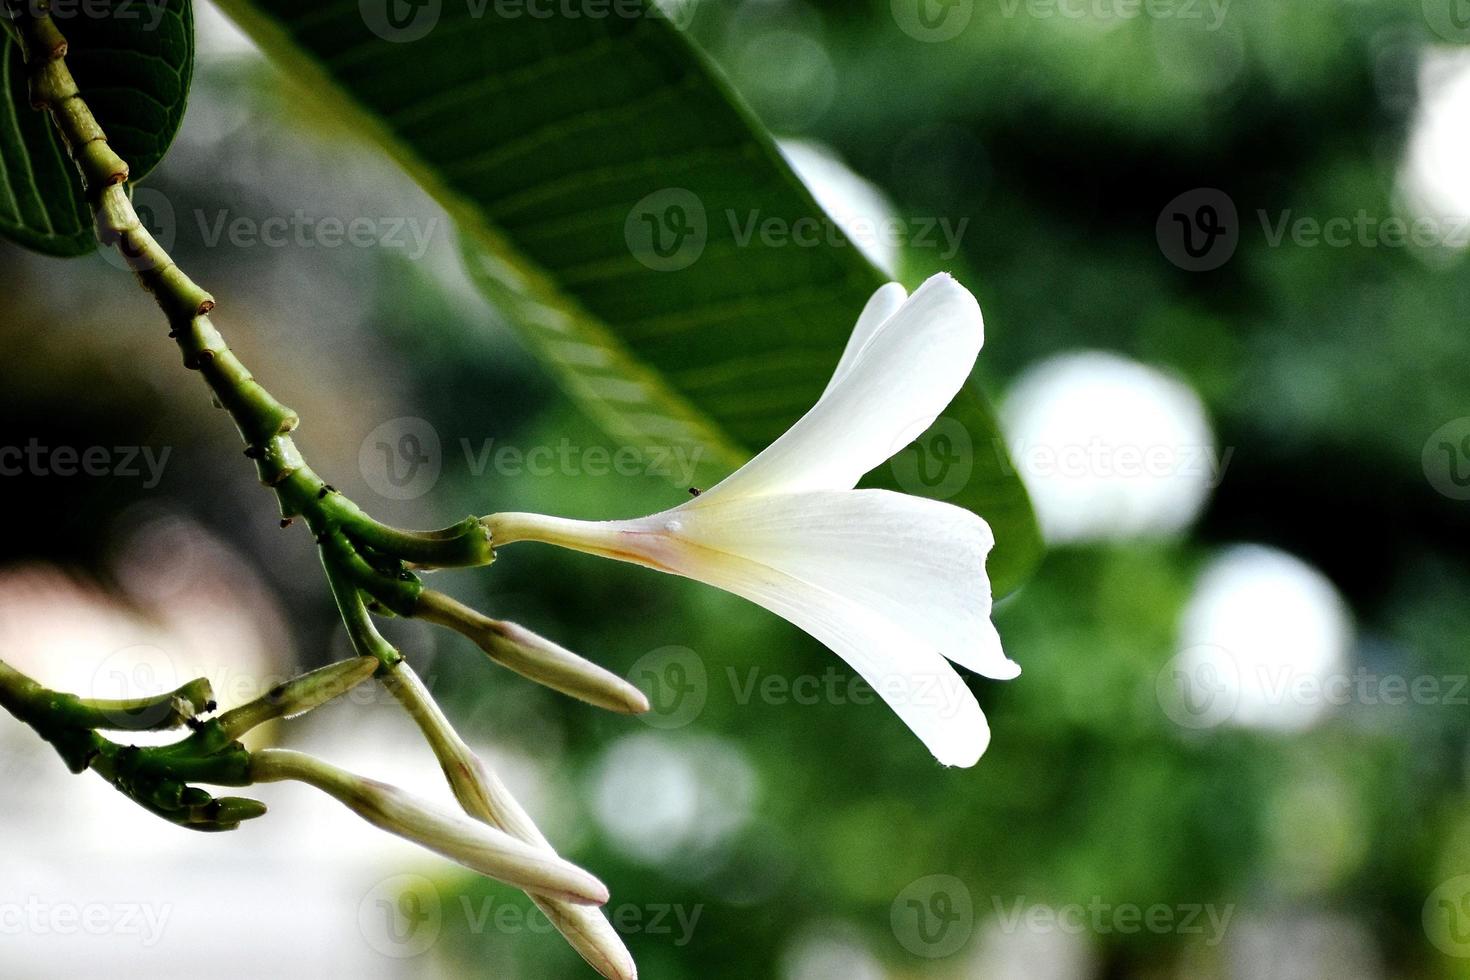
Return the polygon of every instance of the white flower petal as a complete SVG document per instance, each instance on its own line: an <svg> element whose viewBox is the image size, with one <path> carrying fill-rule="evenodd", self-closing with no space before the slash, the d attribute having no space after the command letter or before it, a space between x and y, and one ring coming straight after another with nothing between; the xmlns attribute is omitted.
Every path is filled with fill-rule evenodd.
<svg viewBox="0 0 1470 980"><path fill-rule="evenodd" d="M895 294L885 286L869 304L872 316L858 326L875 332L850 358L818 404L766 449L705 495L729 496L849 489L867 472L882 463L927 429L955 396L970 373L983 341L983 319L974 297L947 274L933 276L876 329L871 326Z"/></svg>
<svg viewBox="0 0 1470 980"><path fill-rule="evenodd" d="M680 573L746 598L797 625L834 651L874 689L944 766L972 767L986 750L990 736L988 725L975 697L959 675L926 641L860 604L757 563L713 552L697 557L694 549L687 549Z"/></svg>
<svg viewBox="0 0 1470 980"><path fill-rule="evenodd" d="M863 606L924 640L949 659L988 677L1005 680L1019 675L1020 667L1006 657L990 618L992 598L985 562L995 540L989 526L977 515L948 503L882 490L854 490L696 501L672 511L643 520L679 540L749 559Z"/></svg>
<svg viewBox="0 0 1470 980"><path fill-rule="evenodd" d="M709 532L710 542L739 532L733 523L671 511L635 520L588 522L528 514L498 514L490 519L497 541L542 541L683 576L749 599L814 635L860 674L944 765L974 765L992 738L975 696L923 632L916 632L917 619L908 613L901 624L882 615L867 597L856 599L749 558L700 543L701 532ZM849 497L858 491L845 491L830 497ZM695 527L693 536L685 534L686 527Z"/></svg>
<svg viewBox="0 0 1470 980"><path fill-rule="evenodd" d="M824 398L851 369L864 349L890 317L900 309L908 297L907 291L899 283L891 282L881 287L873 294L860 315L841 358L822 396Z"/></svg>

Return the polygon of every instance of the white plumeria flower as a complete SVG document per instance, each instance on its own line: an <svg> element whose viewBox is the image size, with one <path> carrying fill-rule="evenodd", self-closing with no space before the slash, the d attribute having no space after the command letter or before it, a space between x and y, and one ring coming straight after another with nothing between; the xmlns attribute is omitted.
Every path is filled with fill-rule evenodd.
<svg viewBox="0 0 1470 980"><path fill-rule="evenodd" d="M1006 657L990 618L992 593L984 564L994 538L985 520L955 505L884 490L855 488L858 480L928 428L965 383L983 342L983 320L974 296L947 275L936 275L910 297L895 282L878 289L863 311L831 380L817 404L770 446L714 488L670 510L634 520L587 522L520 513L486 517L495 546L522 540L541 541L682 575L730 591L782 616L826 644L871 685L945 766L972 766L989 744L988 725L972 693L947 660L996 680L1016 677L1021 668Z"/></svg>

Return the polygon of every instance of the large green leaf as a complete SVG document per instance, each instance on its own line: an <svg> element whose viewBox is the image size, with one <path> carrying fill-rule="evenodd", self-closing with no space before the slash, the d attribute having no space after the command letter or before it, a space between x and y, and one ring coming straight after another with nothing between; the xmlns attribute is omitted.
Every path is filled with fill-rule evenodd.
<svg viewBox="0 0 1470 980"><path fill-rule="evenodd" d="M146 3L124 2L58 5L55 20L68 41L67 62L88 104L120 156L130 164L131 180L140 180L160 162L182 121L193 64L193 18L189 0ZM0 234L29 248L52 255L71 256L89 253L96 247L91 213L83 194L78 173L44 114L31 108L20 47L7 30L0 55Z"/></svg>
<svg viewBox="0 0 1470 980"><path fill-rule="evenodd" d="M657 442L701 452L707 481L726 473L777 436L818 398L865 300L885 278L846 242L801 246L745 235L752 219L792 227L826 218L763 133L697 51L652 3L524 4L430 0L333 0L306 8L291 0L223 0L222 7L334 114L386 148L456 218L471 273L562 377L568 389L615 437L641 447ZM991 569L1000 592L1017 585L1040 555L1039 537L1023 487L1010 466L991 412L972 384L929 435L869 479L919 493L930 489L987 517L999 539Z"/></svg>

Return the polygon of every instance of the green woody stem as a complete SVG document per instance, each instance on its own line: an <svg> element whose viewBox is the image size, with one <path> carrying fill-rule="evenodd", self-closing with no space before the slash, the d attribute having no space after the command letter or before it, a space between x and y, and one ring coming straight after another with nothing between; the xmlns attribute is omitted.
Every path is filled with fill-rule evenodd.
<svg viewBox="0 0 1470 980"><path fill-rule="evenodd" d="M187 368L201 372L218 405L229 413L246 445L245 454L255 462L260 482L276 491L283 519L302 517L324 548L324 561L347 568L347 579L391 612L411 611L417 585L407 567L483 566L494 559L487 530L472 518L437 532L406 532L376 522L307 466L291 435L300 422L297 414L270 395L229 348L209 318L216 300L187 276L141 223L127 191L129 167L109 146L105 134L82 97L65 62L67 44L41 2L33 1L13 9L13 21L29 70L31 101L47 112L76 163L95 214L98 239L119 252L163 310Z"/></svg>
<svg viewBox="0 0 1470 980"><path fill-rule="evenodd" d="M243 821L263 815L266 809L258 801L232 797L216 798L190 782L240 786L250 783L250 754L217 722L198 722L194 713L214 708L207 681L198 680L173 693L131 701L89 701L47 688L0 660L0 706L31 727L58 752L73 774L91 769L140 806L169 821L191 830L210 832L233 830ZM132 730L191 727L194 734L169 746L145 747L118 744L100 735L96 729L118 730L144 718L147 724L135 724Z"/></svg>

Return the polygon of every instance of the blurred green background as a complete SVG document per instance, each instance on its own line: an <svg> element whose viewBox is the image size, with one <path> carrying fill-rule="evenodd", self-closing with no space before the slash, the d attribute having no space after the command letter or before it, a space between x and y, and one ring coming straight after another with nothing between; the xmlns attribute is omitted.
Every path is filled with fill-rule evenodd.
<svg viewBox="0 0 1470 980"><path fill-rule="evenodd" d="M532 546L436 586L537 630L666 695L649 721L606 716L494 669L466 642L404 624L395 632L456 721L505 771L559 848L611 884L614 916L647 978L1470 977L1470 648L1470 275L1470 14L1462 2L1009 0L916 4L707 0L688 28L795 157L832 212L890 213L908 230L883 257L909 286L945 268L974 290L987 317L984 370L1052 546L1044 565L995 615L1021 677L1004 685L971 678L995 735L976 769L946 770L817 643L764 611L692 583ZM211 8L202 8L195 94L179 142L139 199L172 215L175 254L221 301L220 327L254 372L306 419L300 441L316 468L380 519L423 527L497 509L628 517L681 499L668 478L607 472L598 451L614 452L464 280L446 219L389 164L304 108L298 96ZM51 261L3 248L0 447L41 446L43 461L0 479L10 517L0 550L0 654L54 684L78 687L220 670L240 685L346 653L307 534L282 530L224 418L181 366L149 299L103 257ZM359 831L351 815L300 790L273 793L270 819L203 842L150 822L94 779L70 779L27 730L0 730L0 972L7 976L420 976L571 977L583 968L522 897ZM381 699L357 698L274 735L366 771L433 788L434 768ZM324 245L323 218L401 222L400 244ZM56 476L56 446L110 450L104 475ZM108 929L65 931L55 910L93 902L111 910ZM168 911L153 943L116 923L129 904ZM273 217L289 229L279 243L213 237L221 219L259 230ZM390 478L407 434L425 466L409 484ZM917 229L960 228L954 252Z"/></svg>

